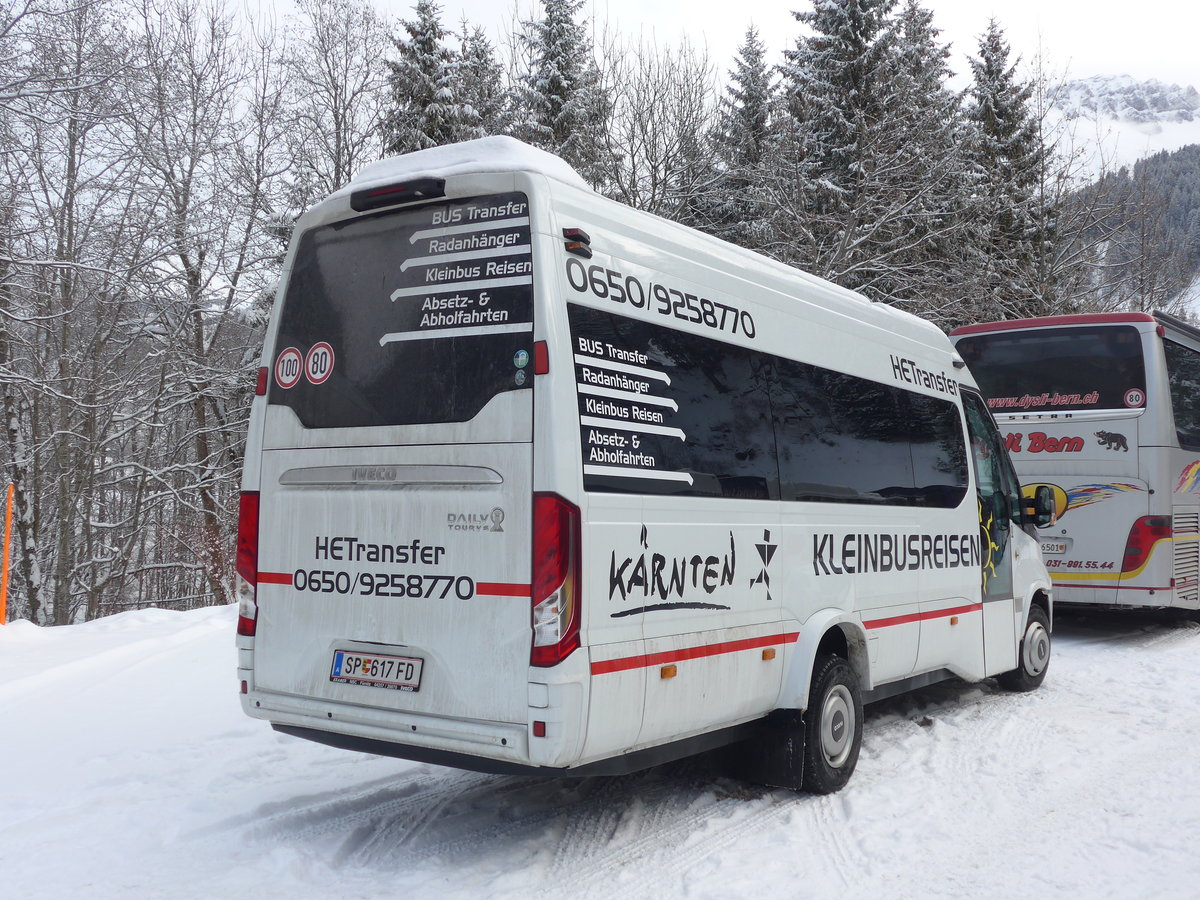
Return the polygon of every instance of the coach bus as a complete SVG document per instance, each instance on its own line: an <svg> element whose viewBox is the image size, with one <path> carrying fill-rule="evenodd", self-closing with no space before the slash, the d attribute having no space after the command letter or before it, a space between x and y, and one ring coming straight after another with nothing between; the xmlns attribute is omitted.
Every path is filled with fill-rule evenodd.
<svg viewBox="0 0 1200 900"><path fill-rule="evenodd" d="M239 673L244 709L282 731L332 745L488 772L613 775L723 746L751 779L824 793L845 785L859 757L863 701L951 675L1031 690L1044 679L1050 655L1051 585L1031 533L1033 518L1050 516L1050 496L1024 504L1006 450L973 380L947 338L933 325L755 254L597 195L563 161L507 138L491 138L380 161L305 214L297 225L273 311L249 430L238 537Z"/></svg>
<svg viewBox="0 0 1200 900"><path fill-rule="evenodd" d="M1200 609L1200 330L1169 314L1136 312L1065 316L988 323L958 328L951 336L987 398L1026 491L1047 486L1055 498L1055 521L1039 530L1040 544L1059 602L1120 607Z"/></svg>

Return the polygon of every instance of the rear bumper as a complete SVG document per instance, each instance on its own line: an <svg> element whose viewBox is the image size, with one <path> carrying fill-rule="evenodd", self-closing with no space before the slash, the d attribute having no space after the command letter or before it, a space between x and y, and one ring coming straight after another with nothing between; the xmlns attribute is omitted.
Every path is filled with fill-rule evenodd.
<svg viewBox="0 0 1200 900"><path fill-rule="evenodd" d="M520 775L539 777L578 776L606 776L627 774L756 737L762 733L762 722L751 722L673 742L575 766L563 767L538 766L513 760L480 756L413 744L317 729L273 722L273 728L283 733L339 748L493 774Z"/></svg>
<svg viewBox="0 0 1200 900"><path fill-rule="evenodd" d="M243 709L249 716L267 720L280 731L340 746L350 745L311 736L308 732L352 742L400 746L397 742L403 740L403 746L416 752L478 758L508 765L531 765L527 724L487 722L393 711L255 691L242 697ZM385 755L401 755L376 749L368 751Z"/></svg>
<svg viewBox="0 0 1200 900"><path fill-rule="evenodd" d="M1053 589L1055 605L1065 607L1075 606L1137 608L1151 609L1176 607L1185 608L1197 608L1181 598L1178 592L1168 587L1154 589L1110 586L1089 586L1055 582Z"/></svg>

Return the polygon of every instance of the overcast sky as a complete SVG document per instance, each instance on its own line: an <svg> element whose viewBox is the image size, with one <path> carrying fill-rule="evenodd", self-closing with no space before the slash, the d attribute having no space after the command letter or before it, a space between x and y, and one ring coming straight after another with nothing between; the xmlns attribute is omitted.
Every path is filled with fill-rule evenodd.
<svg viewBox="0 0 1200 900"><path fill-rule="evenodd" d="M1070 72L1071 77L1129 74L1139 80L1153 79L1200 87L1200 5L1193 0L1140 0L1120 3L1104 0L927 0L922 5L934 11L934 21L954 50L953 68L960 75L966 72L965 55L977 54L978 38L992 15L1000 22L1014 50L1029 62L1041 49L1052 73ZM684 33L694 43L704 44L720 71L728 69L749 24L755 24L777 62L782 50L793 43L800 30L790 11L809 7L805 0L589 0L585 7L597 22L612 21L622 34L652 36L661 42L676 43ZM513 0L444 0L443 22L456 25L464 13L471 22L485 26L494 37L513 17ZM411 18L415 0L378 0L382 9L401 18ZM542 5L520 0L523 17Z"/></svg>

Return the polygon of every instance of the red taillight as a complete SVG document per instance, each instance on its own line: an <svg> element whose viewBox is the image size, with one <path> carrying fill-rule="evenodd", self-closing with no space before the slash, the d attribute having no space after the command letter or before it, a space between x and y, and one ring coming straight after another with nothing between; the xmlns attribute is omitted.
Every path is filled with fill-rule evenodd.
<svg viewBox="0 0 1200 900"><path fill-rule="evenodd" d="M531 665L541 667L554 666L565 659L580 646L580 512L575 506L552 494L535 494L533 500L533 543L532 616L533 638L531 653Z"/></svg>
<svg viewBox="0 0 1200 900"><path fill-rule="evenodd" d="M1125 549L1121 572L1126 573L1137 570L1144 566L1157 541L1171 538L1173 534L1171 518L1166 516L1145 516L1136 520L1130 530Z"/></svg>
<svg viewBox="0 0 1200 900"><path fill-rule="evenodd" d="M257 372L256 387L255 392L256 396L265 396L268 385L268 367L260 367Z"/></svg>
<svg viewBox="0 0 1200 900"><path fill-rule="evenodd" d="M396 204L445 197L445 179L431 177L356 191L351 194L351 207L355 210L361 212Z"/></svg>
<svg viewBox="0 0 1200 900"><path fill-rule="evenodd" d="M259 492L242 492L240 497L236 557L236 589L239 611L237 631L238 635L253 636L256 630L258 608L256 601L258 539L259 523Z"/></svg>

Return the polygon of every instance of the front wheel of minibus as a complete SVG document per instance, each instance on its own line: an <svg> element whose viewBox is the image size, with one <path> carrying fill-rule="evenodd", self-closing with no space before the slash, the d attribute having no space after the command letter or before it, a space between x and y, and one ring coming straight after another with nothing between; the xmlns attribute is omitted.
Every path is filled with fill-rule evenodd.
<svg viewBox="0 0 1200 900"><path fill-rule="evenodd" d="M828 794L841 789L847 783L855 768L861 744L863 719L860 685L855 671L845 659L831 655L818 657L815 667L808 707L804 715L805 740L803 774L803 789L816 794Z"/></svg>
<svg viewBox="0 0 1200 900"><path fill-rule="evenodd" d="M1025 631L1018 649L1018 668L997 677L1001 686L1011 691L1026 692L1036 689L1044 680L1049 666L1051 647L1051 640L1048 617L1040 606L1034 606L1030 610Z"/></svg>

